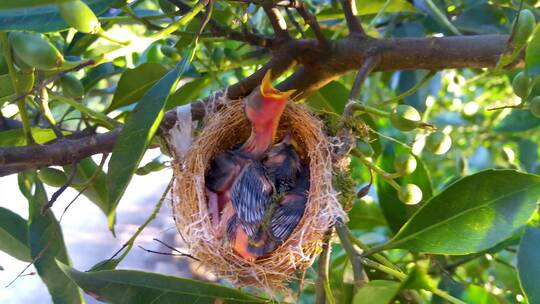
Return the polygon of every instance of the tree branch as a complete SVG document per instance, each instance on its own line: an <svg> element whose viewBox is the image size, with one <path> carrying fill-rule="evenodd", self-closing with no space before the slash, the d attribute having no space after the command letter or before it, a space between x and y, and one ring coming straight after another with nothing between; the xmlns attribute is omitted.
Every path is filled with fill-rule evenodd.
<svg viewBox="0 0 540 304"><path fill-rule="evenodd" d="M315 16L311 14L305 4L304 2L300 3L297 9L298 12L304 20L306 24L310 26L314 33L321 48L325 49L329 49L330 48L330 44L329 42L322 32L322 31L318 22L317 21Z"/></svg>
<svg viewBox="0 0 540 304"><path fill-rule="evenodd" d="M480 35L478 36L468 36L433 38L400 38L380 40L368 37L351 36L334 42L332 50L322 51L315 40L297 40L291 39L272 49L272 58L266 65L254 74L231 86L227 90L229 98L236 99L247 95L259 84L267 69L272 68L274 78L296 65L301 65L294 74L277 86L281 90L295 89L299 92L295 99L306 97L331 81L350 71L359 69L368 57L376 55L381 58L375 70L383 71L420 69L435 70L451 68L471 68L494 67L503 51L508 35ZM0 176L51 165L66 165L95 154L110 153L120 129L109 132L77 139L62 139L50 144L18 147L0 147ZM204 115L204 100L192 103L193 119L201 119ZM162 123L163 129L170 129L176 121L175 109L167 112Z"/></svg>
<svg viewBox="0 0 540 304"><path fill-rule="evenodd" d="M277 38L282 40L286 40L290 38L286 22L281 14L278 9L278 8L267 5L264 5L263 8L271 24L275 34Z"/></svg>
<svg viewBox="0 0 540 304"><path fill-rule="evenodd" d="M341 0L342 5L346 21L349 31L350 34L352 35L356 34L361 35L366 35L366 34L356 16L356 5L355 0Z"/></svg>

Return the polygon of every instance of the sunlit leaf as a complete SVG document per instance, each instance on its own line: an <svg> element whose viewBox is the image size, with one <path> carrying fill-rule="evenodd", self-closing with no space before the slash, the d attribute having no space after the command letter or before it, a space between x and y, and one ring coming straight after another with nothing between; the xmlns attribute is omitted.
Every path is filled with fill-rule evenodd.
<svg viewBox="0 0 540 304"><path fill-rule="evenodd" d="M460 255L478 252L491 247L507 238L530 219L536 208L538 199L540 195L540 176L521 173L511 170L487 170L482 172L466 177L453 184L425 204L403 227L385 248L402 248L420 252L440 254L453 254Z"/></svg>
<svg viewBox="0 0 540 304"><path fill-rule="evenodd" d="M31 261L30 252L28 245L28 233L27 222L17 214L7 209L0 207L0 250L22 261L29 262Z"/></svg>
<svg viewBox="0 0 540 304"><path fill-rule="evenodd" d="M529 301L529 303L540 303L540 278L538 274L540 273L540 229L536 228L528 228L523 235L519 246L517 264L518 273L521 286Z"/></svg>
<svg viewBox="0 0 540 304"><path fill-rule="evenodd" d="M155 304L164 303L205 303L212 304L221 302L226 303L267 303L268 300L252 296L237 290L206 282L183 278L131 270L112 270L93 272L80 272L62 263L58 263L62 270L87 293L101 301L112 303L151 303Z"/></svg>

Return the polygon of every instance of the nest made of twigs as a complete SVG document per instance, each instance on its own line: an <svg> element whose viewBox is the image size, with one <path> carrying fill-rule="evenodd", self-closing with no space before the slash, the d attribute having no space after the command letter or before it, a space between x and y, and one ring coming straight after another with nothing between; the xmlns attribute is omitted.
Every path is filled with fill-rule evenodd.
<svg viewBox="0 0 540 304"><path fill-rule="evenodd" d="M277 138L280 139L284 131L290 128L294 139L298 144L298 152L302 159L310 165L310 188L306 208L302 219L287 241L266 257L249 262L238 255L220 239L216 238L216 232L211 223L205 192L205 174L211 161L216 154L246 140L250 133L250 125L244 114L242 101L222 101L223 107L215 113L207 113L207 124L203 127L182 161L177 159L174 166L176 179L173 191L174 212L178 229L187 245L191 255L199 259L202 264L219 278L226 278L237 286L251 286L271 291L280 290L300 273L310 267L320 251L323 237L328 228L332 226L338 216L343 216L343 212L336 198L336 194L332 186L332 170L331 145L323 130L323 123L304 106L289 101L282 116Z"/></svg>

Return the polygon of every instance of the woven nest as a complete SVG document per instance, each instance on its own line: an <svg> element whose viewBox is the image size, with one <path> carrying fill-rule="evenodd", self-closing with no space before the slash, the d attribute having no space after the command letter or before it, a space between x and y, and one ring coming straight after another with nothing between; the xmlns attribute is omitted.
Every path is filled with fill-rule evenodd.
<svg viewBox="0 0 540 304"><path fill-rule="evenodd" d="M328 228L332 226L338 216L343 216L343 212L336 198L336 194L332 186L332 164L329 139L324 134L321 121L312 115L306 107L289 102L281 118L277 136L278 140L289 127L294 139L298 144L300 157L310 165L310 188L306 208L302 219L287 241L270 254L253 262L249 262L238 255L226 244L216 237L216 231L212 225L208 210L207 199L205 195L205 174L211 161L216 154L246 140L250 133L250 125L244 114L241 101L227 101L219 111L207 114L206 125L202 128L182 161L177 159L174 166L176 179L173 191L174 212L178 229L192 255L200 260L202 264L219 278L226 278L237 286L250 286L264 289L271 292L281 290L300 273L309 267L320 252L323 237Z"/></svg>

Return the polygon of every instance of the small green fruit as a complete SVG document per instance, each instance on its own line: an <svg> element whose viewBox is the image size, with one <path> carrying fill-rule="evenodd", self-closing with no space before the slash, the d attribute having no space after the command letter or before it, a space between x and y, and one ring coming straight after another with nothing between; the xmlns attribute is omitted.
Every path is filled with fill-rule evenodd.
<svg viewBox="0 0 540 304"><path fill-rule="evenodd" d="M390 118L392 125L397 129L403 131L410 131L416 128L419 124L421 120L420 114L418 112L414 107L407 105L399 105L391 112Z"/></svg>
<svg viewBox="0 0 540 304"><path fill-rule="evenodd" d="M527 98L530 92L531 78L527 76L524 72L519 72L514 78L512 82L513 89L515 94L523 99Z"/></svg>
<svg viewBox="0 0 540 304"><path fill-rule="evenodd" d="M157 160L154 160L141 167L136 170L136 174L139 175L146 175L152 172L159 171L165 168L166 166L164 163Z"/></svg>
<svg viewBox="0 0 540 304"><path fill-rule="evenodd" d="M75 0L71 1L67 1L59 3L58 6L60 13L68 25L83 33L96 34L101 30L100 22L94 13L91 9L87 4L80 0Z"/></svg>
<svg viewBox="0 0 540 304"><path fill-rule="evenodd" d="M420 188L416 185L414 184L408 184L401 186L400 191L399 189L398 196L399 200L408 205L414 205L419 203L422 199L422 192Z"/></svg>
<svg viewBox="0 0 540 304"><path fill-rule="evenodd" d="M66 175L63 171L56 169L47 167L42 169L38 171L38 177L39 177L41 181L50 186L55 187L60 187L64 185L67 181L68 179Z"/></svg>
<svg viewBox="0 0 540 304"><path fill-rule="evenodd" d="M58 68L64 63L64 59L62 55L47 39L44 35L38 33L20 32L10 32L9 37L10 43L16 56L22 61L32 67L42 70L52 70Z"/></svg>
<svg viewBox="0 0 540 304"><path fill-rule="evenodd" d="M520 48L527 43L528 40L535 28L536 24L536 20L534 15L531 11L527 9L523 9L519 14L519 19L515 19L519 22L515 26L515 30L514 35L512 39L512 43L516 48Z"/></svg>
<svg viewBox="0 0 540 304"><path fill-rule="evenodd" d="M530 102L529 107L530 111L535 117L539 117L540 119L540 96L535 96Z"/></svg>
<svg viewBox="0 0 540 304"><path fill-rule="evenodd" d="M80 80L75 76L72 74L66 74L60 78L60 85L65 95L74 99L81 99L84 95L84 87Z"/></svg>
<svg viewBox="0 0 540 304"><path fill-rule="evenodd" d="M408 175L414 172L417 166L417 162L415 157L413 155L409 154L402 154L395 158L394 163L394 167L397 173L401 174L402 175Z"/></svg>
<svg viewBox="0 0 540 304"><path fill-rule="evenodd" d="M452 144L452 140L451 140L450 136L440 131L438 131L431 133L426 139L426 146L429 151L437 155L441 155L446 153L450 148Z"/></svg>
<svg viewBox="0 0 540 304"><path fill-rule="evenodd" d="M372 156L374 153L374 151L370 144L363 140L357 140L356 147L357 150L365 156L368 157Z"/></svg>

